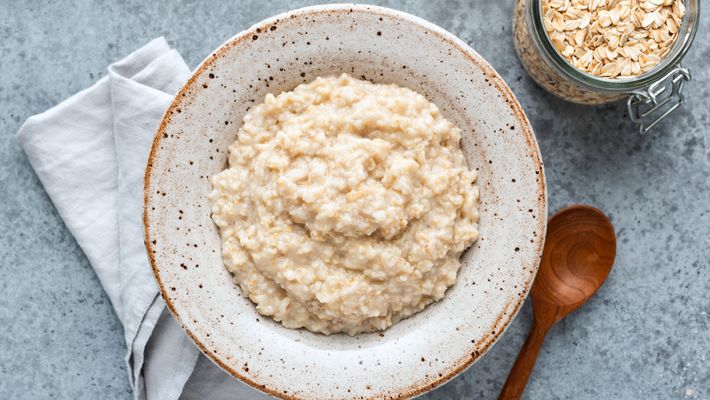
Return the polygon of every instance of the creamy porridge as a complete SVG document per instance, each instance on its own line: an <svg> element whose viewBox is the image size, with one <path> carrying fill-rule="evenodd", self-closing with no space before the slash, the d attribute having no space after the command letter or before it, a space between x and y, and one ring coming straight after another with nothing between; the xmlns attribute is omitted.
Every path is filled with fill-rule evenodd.
<svg viewBox="0 0 710 400"><path fill-rule="evenodd" d="M318 79L277 96L267 95L263 104L254 107L245 116L236 142L229 147L229 168L213 177L212 216L220 230L224 263L245 295L254 302L259 313L270 316L290 328L302 328L326 334L344 332L350 335L384 329L439 300L456 280L461 253L477 239L478 195L475 172L468 169L460 145L461 131L442 116L436 106L414 91L394 85L373 84L343 75Z"/></svg>

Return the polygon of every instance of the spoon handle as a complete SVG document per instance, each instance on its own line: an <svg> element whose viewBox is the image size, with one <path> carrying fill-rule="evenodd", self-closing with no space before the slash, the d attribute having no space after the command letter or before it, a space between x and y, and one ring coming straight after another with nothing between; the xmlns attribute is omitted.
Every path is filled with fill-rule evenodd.
<svg viewBox="0 0 710 400"><path fill-rule="evenodd" d="M541 325L535 322L511 370L498 398L500 400L515 400L520 399L532 371L540 349L544 341L545 336L550 326L548 325Z"/></svg>

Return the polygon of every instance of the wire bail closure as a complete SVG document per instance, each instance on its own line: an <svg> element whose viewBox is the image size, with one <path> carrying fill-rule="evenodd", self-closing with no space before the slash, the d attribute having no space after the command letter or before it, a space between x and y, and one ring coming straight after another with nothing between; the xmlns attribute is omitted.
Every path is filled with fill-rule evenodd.
<svg viewBox="0 0 710 400"><path fill-rule="evenodd" d="M632 92L627 101L627 105L630 119L639 125L639 134L645 134L671 113L683 104L685 100L682 92L686 82L691 80L691 76L689 70L679 65L658 81L652 84L645 90ZM659 116L654 118L654 114Z"/></svg>

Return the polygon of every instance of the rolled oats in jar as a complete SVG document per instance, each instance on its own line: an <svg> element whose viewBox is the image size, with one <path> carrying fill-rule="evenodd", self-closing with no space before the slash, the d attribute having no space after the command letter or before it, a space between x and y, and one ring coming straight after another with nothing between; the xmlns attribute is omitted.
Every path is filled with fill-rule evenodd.
<svg viewBox="0 0 710 400"><path fill-rule="evenodd" d="M640 131L646 132L683 102L682 90L684 83L690 79L690 72L679 64L690 47L698 27L700 0L516 0L513 21L514 42L520 60L533 79L546 90L565 100L582 104L600 104L627 99L631 119L641 124Z"/></svg>

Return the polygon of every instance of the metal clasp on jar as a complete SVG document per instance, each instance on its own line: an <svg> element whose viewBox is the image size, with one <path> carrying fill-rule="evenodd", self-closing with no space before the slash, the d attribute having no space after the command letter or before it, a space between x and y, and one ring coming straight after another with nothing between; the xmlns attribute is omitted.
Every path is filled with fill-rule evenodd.
<svg viewBox="0 0 710 400"><path fill-rule="evenodd" d="M679 66L668 73L663 78L652 84L645 90L632 92L629 97L627 103L629 115L633 122L640 124L639 133L644 134L650 130L667 116L679 107L684 101L684 97L682 92L685 82L689 81L691 77L689 70L684 68Z"/></svg>

